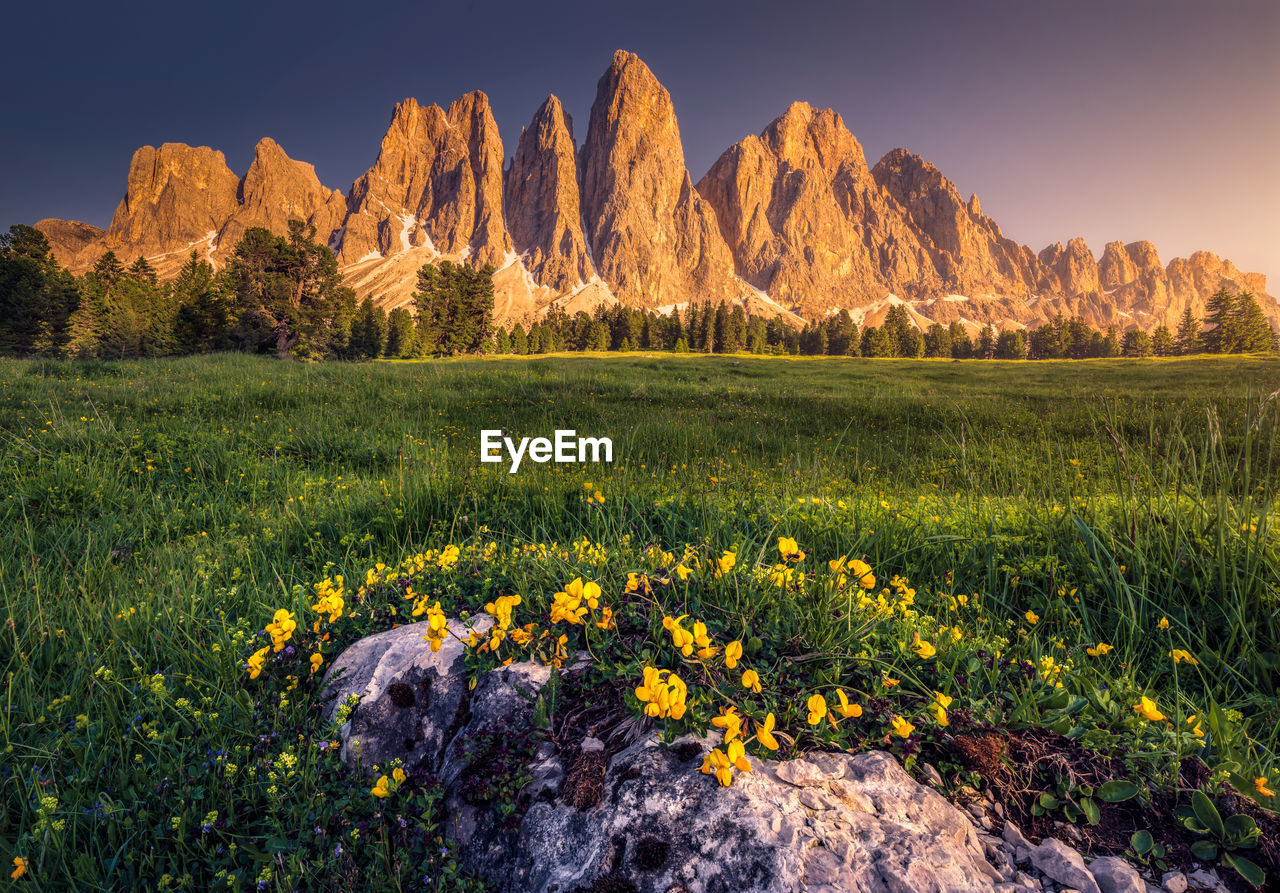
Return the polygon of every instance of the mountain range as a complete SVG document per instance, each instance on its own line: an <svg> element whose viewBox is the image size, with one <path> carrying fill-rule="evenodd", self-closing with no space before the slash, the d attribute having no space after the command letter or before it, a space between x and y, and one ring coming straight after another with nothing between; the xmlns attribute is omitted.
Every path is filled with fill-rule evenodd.
<svg viewBox="0 0 1280 893"><path fill-rule="evenodd" d="M422 264L445 259L495 267L495 316L502 322L529 321L553 308L590 310L602 302L665 310L707 300L741 303L748 311L803 321L846 308L858 323L878 324L890 306L903 301L916 324L952 323L1018 328L1076 314L1097 328L1174 327L1186 308L1203 318L1206 299L1219 289L1253 292L1272 322L1280 322L1280 304L1266 292L1266 279L1205 250L1163 264L1151 242L1109 242L1098 260L1080 237L1035 251L1006 237L972 194L966 201L937 167L904 149L894 149L872 166L839 114L796 102L760 132L729 147L696 185L688 173L671 96L637 55L619 50L599 82L582 143L558 98L550 96L523 129L509 161L485 93L469 92L445 108L406 99L396 105L373 166L344 192L321 185L312 165L292 159L270 137L260 141L243 178L230 171L222 151L176 143L138 149L130 165L126 192L106 230L76 221L39 220L58 260L76 272L87 270L109 248L127 262L144 255L162 276L173 276L194 250L219 267L249 226L284 232L288 219L303 219L334 251L348 284L388 309L408 304Z"/></svg>

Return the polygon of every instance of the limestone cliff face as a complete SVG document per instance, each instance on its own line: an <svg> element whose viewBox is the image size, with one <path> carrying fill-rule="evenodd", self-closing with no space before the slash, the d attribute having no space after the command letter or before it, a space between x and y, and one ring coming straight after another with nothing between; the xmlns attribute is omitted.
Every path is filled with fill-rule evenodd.
<svg viewBox="0 0 1280 893"><path fill-rule="evenodd" d="M976 196L965 202L955 187L934 165L903 149L896 149L883 157L873 171L874 178L905 210L913 227L924 236L940 279L951 292L966 295L985 294L1030 295L1037 286L1038 271L1030 250L1004 237L996 223L983 214Z"/></svg>
<svg viewBox="0 0 1280 893"><path fill-rule="evenodd" d="M582 210L579 196L577 163L572 120L554 95L547 99L521 134L511 166L505 176L504 211L513 244L535 282L559 292L566 292L590 280L594 273L582 228Z"/></svg>
<svg viewBox="0 0 1280 893"><path fill-rule="evenodd" d="M75 258L87 249L95 261L101 252L93 253L104 237L106 230L80 221L69 221L53 218L46 218L35 223L34 227L42 232L48 241L55 257L62 263L69 266L75 264Z"/></svg>
<svg viewBox="0 0 1280 893"><path fill-rule="evenodd" d="M1047 247L1039 253L1038 258L1041 268L1039 279L1040 290L1071 296L1087 295L1100 292L1098 264L1084 240L1080 238L1072 238L1064 248L1060 242Z"/></svg>
<svg viewBox="0 0 1280 893"><path fill-rule="evenodd" d="M806 315L820 314L833 307L856 306L896 290L909 294L926 293L938 284L931 258L894 200L871 177L862 148L833 110L816 111L805 103L795 103L758 136L750 136L724 152L696 187L714 209L741 278L782 304L799 308Z"/></svg>
<svg viewBox="0 0 1280 893"><path fill-rule="evenodd" d="M586 234L597 272L621 302L631 305L655 307L699 300L737 299L743 290L735 278L733 260L710 205L694 190L686 168L671 96L638 57L620 50L599 82L581 155L581 198Z"/></svg>
<svg viewBox="0 0 1280 893"><path fill-rule="evenodd" d="M237 193L238 205L219 229L216 244L222 254L230 253L247 228L262 227L281 234L288 232L288 222L294 218L316 227L315 241L327 244L341 226L346 210L346 203L340 191L327 188L320 183L312 165L291 159L279 145L269 138L264 138L257 145L249 169L239 183Z"/></svg>
<svg viewBox="0 0 1280 893"><path fill-rule="evenodd" d="M463 255L473 264L503 266L512 246L502 218L502 144L485 94L475 91L456 100L446 112L436 105L424 107L408 98L396 106L375 165L353 184L348 201L349 211L339 246L339 262L350 263L429 245L440 254Z"/></svg>
<svg viewBox="0 0 1280 893"><path fill-rule="evenodd" d="M599 82L583 144L576 148L572 119L554 96L544 102L520 136L504 173L504 148L485 93L469 92L445 109L407 99L395 106L374 165L344 194L321 185L311 165L292 159L270 138L260 141L243 179L231 172L219 150L173 143L138 149L130 166L125 194L106 232L84 223L48 219L38 222L60 262L81 273L109 248L126 263L145 255L162 276L174 276L193 250L219 267L247 227L262 226L283 234L292 218L315 226L317 239L332 246L351 286L390 307L409 302L420 266L444 258L495 266L495 314L502 322L527 321L550 308L591 309L599 300L660 309L693 301L741 301L750 311L818 317L841 307L872 324L895 302L905 301L915 321L1030 327L1060 314L1079 315L1094 327L1174 327L1185 308L1202 317L1208 297L1220 289L1254 292L1267 315L1280 323L1280 305L1265 292L1266 280L1204 250L1163 265L1151 242L1107 243L1099 259L1079 237L1034 252L1006 237L973 195L967 201L937 167L902 148L891 151L870 169L862 148L837 113L796 102L762 131L728 148L694 188L687 172L672 98L638 57L619 50Z"/></svg>

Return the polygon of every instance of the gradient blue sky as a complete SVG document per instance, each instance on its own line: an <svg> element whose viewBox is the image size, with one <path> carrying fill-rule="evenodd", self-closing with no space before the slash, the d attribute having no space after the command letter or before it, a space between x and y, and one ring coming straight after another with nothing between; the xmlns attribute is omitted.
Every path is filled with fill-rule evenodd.
<svg viewBox="0 0 1280 893"><path fill-rule="evenodd" d="M1204 247L1269 276L1269 292L1280 293L1280 8L1278 0L1163 0L952 2L700 2L444 3L131 2L8 5L4 12L4 81L0 101L0 225L56 216L106 225L124 190L129 159L138 145L175 141L219 147L236 173L244 173L257 139L271 135L294 157L314 163L323 183L343 190L373 162L393 104L407 95L444 105L466 90L483 89L491 99L509 156L522 127L548 92L560 95L582 134L599 76L618 47L638 52L674 96L689 168L696 181L726 146L762 128L795 98L838 110L873 162L893 147L904 146L938 165L966 196L973 191L1009 236L1034 248L1082 234L1097 255L1110 239L1152 239L1164 260Z"/></svg>

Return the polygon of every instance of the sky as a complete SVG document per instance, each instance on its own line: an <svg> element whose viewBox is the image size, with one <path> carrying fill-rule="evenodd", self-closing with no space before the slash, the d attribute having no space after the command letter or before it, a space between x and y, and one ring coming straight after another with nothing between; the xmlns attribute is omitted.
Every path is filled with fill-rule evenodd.
<svg viewBox="0 0 1280 893"><path fill-rule="evenodd" d="M1206 248L1269 277L1269 292L1280 295L1280 3L1275 0L1025 0L926 2L611 2L287 3L276 0L206 4L138 0L117 4L68 2L11 4L4 11L3 85L0 93L0 226L58 216L106 226L124 191L130 158L138 146L169 141L218 147L236 174L244 174L258 138L271 135L294 158L314 163L322 183L344 190L373 163L394 103L407 96L444 105L473 88L488 93L509 159L521 130L548 93L559 95L582 137L598 80L619 47L638 53L673 96L689 169L696 182L728 145L762 129L796 99L838 111L871 162L900 145L935 163L966 197L973 191L1006 235L1035 249L1082 235L1097 256L1107 241L1150 239L1164 261Z"/></svg>

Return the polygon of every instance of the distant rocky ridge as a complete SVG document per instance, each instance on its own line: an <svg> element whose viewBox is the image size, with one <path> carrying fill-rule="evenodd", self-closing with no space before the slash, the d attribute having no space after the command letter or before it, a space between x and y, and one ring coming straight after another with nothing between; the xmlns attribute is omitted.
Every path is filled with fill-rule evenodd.
<svg viewBox="0 0 1280 893"><path fill-rule="evenodd" d="M495 267L496 314L501 321L532 320L554 306L572 312L611 302L664 310L703 300L739 302L750 311L801 321L847 308L857 322L878 324L891 305L904 301L917 324L960 322L969 328L1034 326L1058 315L1079 315L1096 328L1173 327L1186 308L1203 318L1207 298L1219 289L1254 292L1268 317L1280 324L1280 304L1265 292L1266 280L1204 250L1162 265L1151 242L1108 243L1099 260L1079 237L1036 252L1007 238L972 195L967 201L934 165L898 148L870 168L861 147L838 114L796 102L761 132L728 148L695 187L688 173L671 96L637 56L619 50L600 81L580 148L570 118L554 95L547 99L521 134L509 165L486 94L472 91L445 108L407 99L397 105L373 166L344 193L321 185L311 165L291 159L271 138L260 141L245 177L237 178L216 149L172 143L138 149L130 166L127 191L106 231L77 221L38 221L60 262L80 273L109 248L127 262L145 255L163 276L173 276L193 251L219 266L248 227L263 226L282 233L289 219L304 219L335 252L349 284L389 309L409 303L421 264L446 259Z"/></svg>

